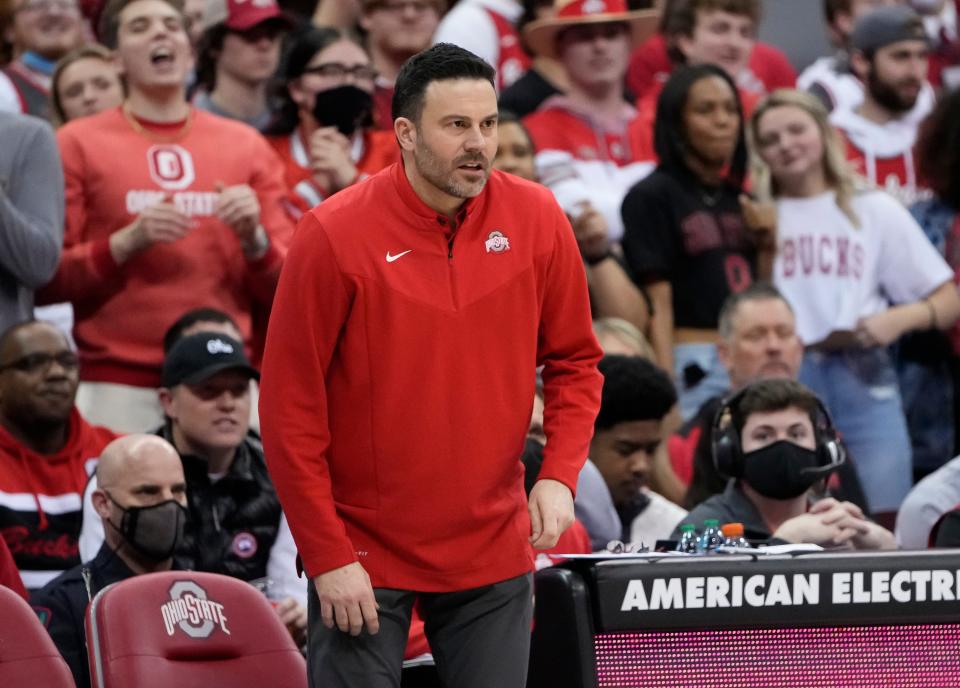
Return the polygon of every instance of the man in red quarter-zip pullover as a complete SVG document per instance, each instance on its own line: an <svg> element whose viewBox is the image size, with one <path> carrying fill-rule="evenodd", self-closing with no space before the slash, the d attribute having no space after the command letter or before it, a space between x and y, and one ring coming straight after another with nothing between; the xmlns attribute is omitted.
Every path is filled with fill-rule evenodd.
<svg viewBox="0 0 960 688"><path fill-rule="evenodd" d="M445 686L521 688L525 685L531 611L531 549L551 547L573 519L573 489L586 456L602 382L596 368L601 353L592 334L584 272L571 228L547 189L490 169L497 145L497 109L492 68L474 55L450 44L439 44L408 60L398 77L393 104L394 128L404 160L327 200L302 218L278 286L265 350L260 410L267 463L315 592L310 598L310 678L315 686L397 686L412 607L417 602ZM546 445L542 471L526 503L520 459L534 398L535 366L543 365Z"/></svg>

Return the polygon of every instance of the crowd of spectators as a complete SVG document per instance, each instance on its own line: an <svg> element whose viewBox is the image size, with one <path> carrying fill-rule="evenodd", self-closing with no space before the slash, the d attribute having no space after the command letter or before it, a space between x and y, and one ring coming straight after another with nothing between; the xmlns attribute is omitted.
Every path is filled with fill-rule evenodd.
<svg viewBox="0 0 960 688"><path fill-rule="evenodd" d="M756 38L764 20L762 0L465 0L321 0L310 17L275 0L3 0L0 4L0 561L0 582L30 596L81 685L87 685L81 616L88 594L133 574L175 568L220 572L264 586L296 642L304 642L307 584L296 572L296 547L266 467L258 432L258 369L276 285L299 217L329 197L401 162L390 107L403 61L437 41L466 47L496 67L501 111L495 168L548 187L571 223L588 283L596 336L605 352L602 404L576 497L576 524L557 551L595 551L611 540L652 546L709 517L745 521L750 538L861 548L960 545L960 295L960 0L822 0L824 30L835 50L797 72L783 51ZM759 457L784 440L805 460L831 446L830 472L803 484L771 486ZM545 439L536 399L523 464L535 476ZM717 463L717 434L734 434L739 460ZM427 649L415 618L408 656Z"/></svg>

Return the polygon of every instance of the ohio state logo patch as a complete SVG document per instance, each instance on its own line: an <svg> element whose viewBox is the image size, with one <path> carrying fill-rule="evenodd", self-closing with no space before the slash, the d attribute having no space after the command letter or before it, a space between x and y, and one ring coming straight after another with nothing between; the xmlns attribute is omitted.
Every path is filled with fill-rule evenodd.
<svg viewBox="0 0 960 688"><path fill-rule="evenodd" d="M195 170L191 154L179 145L165 144L151 146L147 151L148 165L152 180L160 187L167 190L181 190L190 186L195 180Z"/></svg>
<svg viewBox="0 0 960 688"><path fill-rule="evenodd" d="M489 234L485 244L486 252L501 253L510 249L509 239L504 234L498 230L494 230Z"/></svg>
<svg viewBox="0 0 960 688"><path fill-rule="evenodd" d="M250 533L246 532L241 532L236 535L233 540L231 546L231 551L237 556L244 559L252 557L257 551L258 546L256 538Z"/></svg>
<svg viewBox="0 0 960 688"><path fill-rule="evenodd" d="M234 353L234 347L230 344L218 338L207 341L206 348L211 355L224 354L230 354Z"/></svg>
<svg viewBox="0 0 960 688"><path fill-rule="evenodd" d="M190 637L197 639L208 638L217 626L226 634L230 635L223 605L208 598L206 591L194 581L177 581L170 587L170 601L161 605L161 613L167 635L172 637L178 629Z"/></svg>

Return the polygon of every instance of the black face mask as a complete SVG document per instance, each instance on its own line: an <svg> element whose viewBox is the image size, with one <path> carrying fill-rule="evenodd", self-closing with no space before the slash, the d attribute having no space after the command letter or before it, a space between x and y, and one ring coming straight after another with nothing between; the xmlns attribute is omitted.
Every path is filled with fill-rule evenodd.
<svg viewBox="0 0 960 688"><path fill-rule="evenodd" d="M187 514L187 509L175 500L168 500L154 505L143 507L130 506L125 508L108 495L112 502L124 512L119 529L108 520L111 526L120 533L132 549L150 561L161 562L172 557L182 537Z"/></svg>
<svg viewBox="0 0 960 688"><path fill-rule="evenodd" d="M345 85L316 93L314 106L312 115L321 126L334 126L344 135L350 137L357 129L372 125L372 118L373 100L371 95L358 87L350 85Z"/></svg>
<svg viewBox="0 0 960 688"><path fill-rule="evenodd" d="M743 459L744 467L742 479L761 495L773 499L791 499L801 495L829 472L820 467L816 451L807 449L787 440L780 440L764 447L744 454Z"/></svg>

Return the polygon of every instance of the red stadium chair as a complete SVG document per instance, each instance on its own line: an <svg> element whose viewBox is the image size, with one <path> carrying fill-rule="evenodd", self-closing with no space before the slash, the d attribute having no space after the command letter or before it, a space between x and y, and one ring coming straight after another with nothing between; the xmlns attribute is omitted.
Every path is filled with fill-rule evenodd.
<svg viewBox="0 0 960 688"><path fill-rule="evenodd" d="M172 571L137 576L107 587L95 596L87 611L86 624L92 688L221 688L305 688L307 682L305 661L267 599L248 583L217 574L181 571Z"/></svg>
<svg viewBox="0 0 960 688"><path fill-rule="evenodd" d="M8 588L0 586L0 685L4 688L76 688L69 668L33 610L22 597Z"/></svg>

